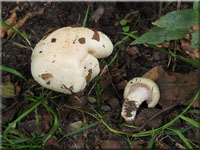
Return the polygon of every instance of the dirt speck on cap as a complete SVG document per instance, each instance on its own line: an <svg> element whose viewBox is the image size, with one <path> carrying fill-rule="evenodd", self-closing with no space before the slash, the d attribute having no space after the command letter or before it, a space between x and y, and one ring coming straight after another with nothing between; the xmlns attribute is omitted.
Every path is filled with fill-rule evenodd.
<svg viewBox="0 0 200 150"><path fill-rule="evenodd" d="M92 39L98 41L100 41L100 37L97 31L95 30L93 30L94 33Z"/></svg>
<svg viewBox="0 0 200 150"><path fill-rule="evenodd" d="M81 44L85 44L86 41L84 37L82 37L78 39L79 43Z"/></svg>
<svg viewBox="0 0 200 150"><path fill-rule="evenodd" d="M46 74L42 74L41 77L43 80L48 80L49 78L53 78L53 75L49 73L44 73Z"/></svg>
<svg viewBox="0 0 200 150"><path fill-rule="evenodd" d="M88 72L89 72L87 76L86 77L86 82L88 83L90 81L92 73L92 69L89 69Z"/></svg>

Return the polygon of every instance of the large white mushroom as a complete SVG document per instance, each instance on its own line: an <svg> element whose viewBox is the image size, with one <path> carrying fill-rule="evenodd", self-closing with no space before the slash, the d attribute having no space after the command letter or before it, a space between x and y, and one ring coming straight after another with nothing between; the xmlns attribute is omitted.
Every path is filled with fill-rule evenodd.
<svg viewBox="0 0 200 150"><path fill-rule="evenodd" d="M124 92L124 101L121 114L127 123L128 122L134 121L136 114L137 110L141 104L146 100L149 108L155 107L158 102L160 97L160 93L159 89L157 85L153 80L146 78L140 77L136 77L129 81L126 86Z"/></svg>
<svg viewBox="0 0 200 150"><path fill-rule="evenodd" d="M78 92L84 89L89 81L91 81L100 72L99 63L97 58L103 58L108 56L112 53L113 49L113 45L111 41L104 33L86 28L82 27L75 27L65 27L58 29L42 39L36 46L33 51L31 61L31 72L34 79L40 84L44 87L59 92L69 94Z"/></svg>

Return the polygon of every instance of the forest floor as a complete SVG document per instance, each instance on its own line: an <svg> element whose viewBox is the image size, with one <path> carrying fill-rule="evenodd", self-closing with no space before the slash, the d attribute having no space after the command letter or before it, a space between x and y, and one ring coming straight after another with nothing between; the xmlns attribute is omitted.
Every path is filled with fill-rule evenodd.
<svg viewBox="0 0 200 150"><path fill-rule="evenodd" d="M43 145L50 149L82 148L95 149L122 149L129 148L142 149L147 147L154 134L146 135L142 136L140 133L158 128L166 124L172 120L186 108L194 96L197 88L198 78L198 69L191 65L174 58L143 44L132 46L129 45L134 39L129 38L114 48L113 53L108 57L100 60L101 75L97 76L98 80L92 80L87 86L83 92L76 95L67 95L51 91L42 87L33 79L30 69L32 50L35 46L47 33L62 27L70 26L79 24L82 25L85 17L88 6L89 10L86 27L100 31L106 34L111 40L115 44L126 36L121 34L123 26L119 23L122 19L126 19L131 31L138 31L134 34L139 36L148 31L153 27L152 23L169 12L179 9L191 9L194 4L187 2L178 3L174 2L110 2L24 2L2 2L1 14L4 21L11 17L15 13L16 15L12 25L22 19L30 13L33 15L23 22L19 30L29 36L29 43L19 34L4 35L2 42L2 51L1 53L2 65L13 69L21 73L27 80L26 82L20 77L2 70L2 87L7 90L7 94L2 99L2 132L4 132L7 126L20 116L23 116L8 133L8 139L23 138L32 138L34 142L27 141L19 143L19 145L29 145L31 149L35 145L42 145L37 139L41 139L56 127L52 137ZM121 110L123 102L123 91L127 82L133 78L143 76L153 78L160 88L161 96L159 103L155 108L148 108L145 102L139 108L136 119L131 125L125 123L121 115ZM180 131L182 129L186 130L180 133L189 140L193 148L200 149L199 136L199 128L194 127L179 118L176 122L166 129L168 132L161 132L155 136L153 147L162 149L183 148L188 148L183 140L175 134L173 134L169 128ZM180 40L167 45L169 49L176 53L185 57L191 57L182 51L175 49L176 45L180 50L182 46ZM38 97L46 99L45 103L49 109L44 105L40 105L28 114L23 113L32 108L37 101L31 101L31 97L37 99ZM142 126L150 118L166 108L166 110L149 122L139 131L135 131L135 126ZM186 116L197 121L200 117L195 113L187 113ZM199 104L195 103L191 108L191 110L199 109ZM108 63L110 66L106 70L102 71ZM68 136L68 134L78 130L79 132ZM79 129L84 129L85 126L87 129L83 131L79 131ZM53 122L57 119L58 123Z"/></svg>

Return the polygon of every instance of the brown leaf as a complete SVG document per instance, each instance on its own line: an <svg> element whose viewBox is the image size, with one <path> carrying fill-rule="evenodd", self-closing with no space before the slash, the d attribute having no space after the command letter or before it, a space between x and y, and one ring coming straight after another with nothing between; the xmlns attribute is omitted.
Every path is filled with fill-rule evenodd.
<svg viewBox="0 0 200 150"><path fill-rule="evenodd" d="M116 86L118 90L123 90L125 87L127 83L127 80L124 80L118 83L117 84Z"/></svg>
<svg viewBox="0 0 200 150"><path fill-rule="evenodd" d="M45 143L45 147L49 149L47 150L51 150L52 148L52 150L56 149L57 150L61 150L62 149L58 142L57 141L54 137L50 137L48 141Z"/></svg>
<svg viewBox="0 0 200 150"><path fill-rule="evenodd" d="M187 53L191 58L196 59L200 58L199 57L199 48L195 48L191 46L191 44L190 40L182 39L181 40L181 47L183 51L184 49L185 53Z"/></svg>
<svg viewBox="0 0 200 150"><path fill-rule="evenodd" d="M157 66L153 68L142 76L143 77L148 78L154 81L155 81L159 80L157 81L165 80L165 82L169 82L171 83L177 80L176 79L174 76L171 76L165 72L164 71L161 66Z"/></svg>
<svg viewBox="0 0 200 150"><path fill-rule="evenodd" d="M187 99L190 94L196 89L197 89L197 75L191 73L191 74L172 73L168 73L163 70L160 66L153 67L150 71L143 75L143 77L149 78L153 80L158 84L160 91L160 95L159 105L163 108L169 107L171 105L182 100Z"/></svg>
<svg viewBox="0 0 200 150"><path fill-rule="evenodd" d="M23 26L26 21L32 17L43 14L44 12L44 11L42 8L41 10L29 13L23 18L18 21L13 27L17 29L21 28ZM13 34L14 31L10 29L7 31L8 38L9 37Z"/></svg>
<svg viewBox="0 0 200 150"><path fill-rule="evenodd" d="M38 133L40 134L44 134L49 131L50 127L49 125L50 119L48 114L44 114L41 116L42 115L38 115L39 123ZM36 135L37 131L37 127L36 120L34 119L30 120L29 120L21 123L21 127L25 129L28 133L35 133Z"/></svg>
<svg viewBox="0 0 200 150"><path fill-rule="evenodd" d="M163 42L162 45L163 47L168 48L170 47L170 42Z"/></svg>
<svg viewBox="0 0 200 150"><path fill-rule="evenodd" d="M9 17L11 18L9 18L4 22L7 24L11 26L13 26L16 22L16 20L17 16L15 12ZM3 38L4 38L5 35L9 29L7 27L1 26L0 29L0 37Z"/></svg>
<svg viewBox="0 0 200 150"><path fill-rule="evenodd" d="M134 56L139 53L139 49L135 46L131 47L128 46L126 49L126 52L129 54Z"/></svg>
<svg viewBox="0 0 200 150"><path fill-rule="evenodd" d="M186 74L174 73L170 73L176 77L176 79L177 79L175 84L178 86L179 90L178 100L179 99L183 99L187 98L189 94L196 90L198 87L198 74L194 72L189 73L191 74ZM198 102L198 99L193 105L193 107L196 107L200 108L200 106ZM188 105L191 101L193 98L192 99L184 104L184 105Z"/></svg>

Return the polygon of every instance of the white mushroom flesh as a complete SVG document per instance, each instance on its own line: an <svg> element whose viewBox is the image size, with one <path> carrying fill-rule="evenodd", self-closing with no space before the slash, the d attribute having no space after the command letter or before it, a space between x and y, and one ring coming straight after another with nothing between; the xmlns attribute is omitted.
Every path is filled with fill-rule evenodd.
<svg viewBox="0 0 200 150"><path fill-rule="evenodd" d="M46 37L43 38L36 46L33 51L32 55L31 70L33 78L40 84L44 87L59 92L69 94L78 92L84 89L88 82L92 80L96 76L97 76L100 70L99 65L97 58L103 58L108 56L112 53L113 47L111 40L107 36L101 32L92 30L82 27L65 27L55 31Z"/></svg>
<svg viewBox="0 0 200 150"><path fill-rule="evenodd" d="M159 88L155 82L149 79L145 78L137 77L138 78L133 78L133 79L129 81L125 88L124 93L124 101L121 114L124 119L128 122L130 121L134 121L136 114L137 110L141 104L146 100L149 108L154 107L158 103L160 96Z"/></svg>

